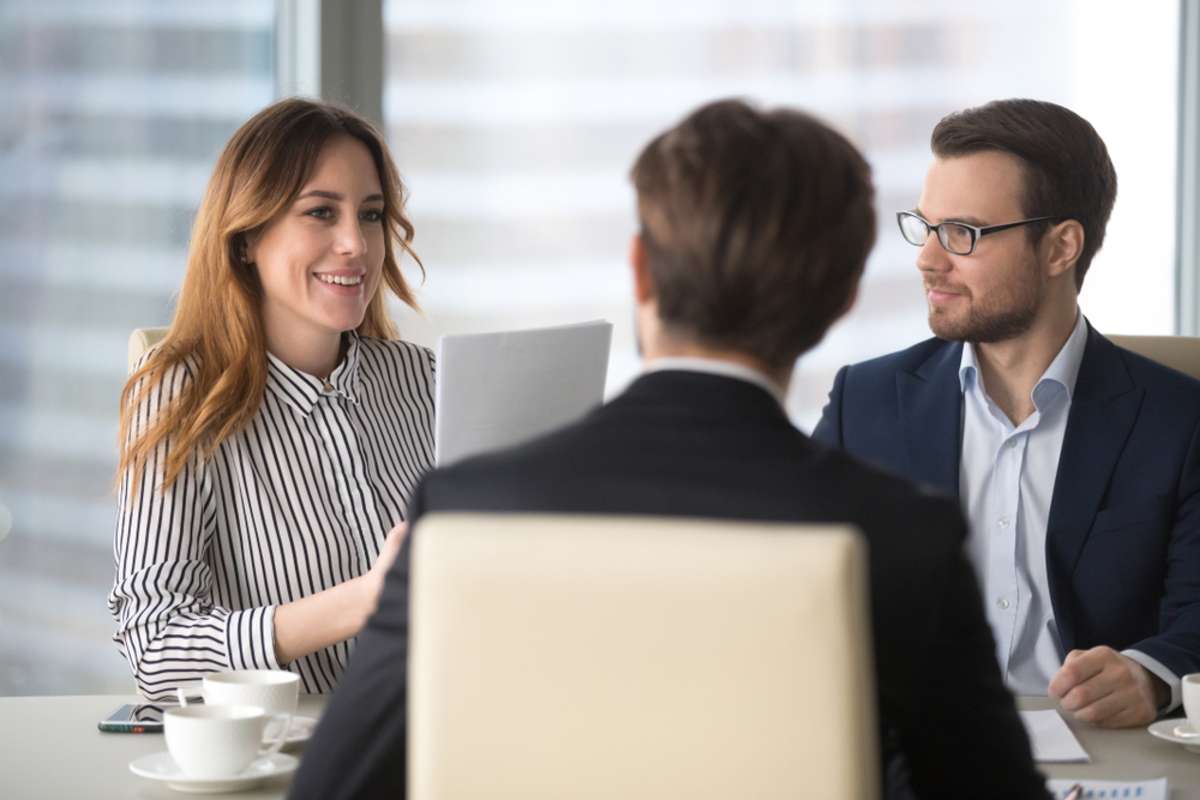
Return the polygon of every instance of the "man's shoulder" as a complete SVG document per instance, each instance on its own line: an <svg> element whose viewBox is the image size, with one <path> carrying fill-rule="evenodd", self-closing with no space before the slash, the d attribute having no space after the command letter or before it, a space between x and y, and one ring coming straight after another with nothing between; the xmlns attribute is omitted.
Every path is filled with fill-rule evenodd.
<svg viewBox="0 0 1200 800"><path fill-rule="evenodd" d="M904 349L849 365L846 369L858 377L877 376L889 376L899 372L915 372L932 359L960 346L959 343L947 341L936 337L932 337Z"/></svg>
<svg viewBox="0 0 1200 800"><path fill-rule="evenodd" d="M931 337L905 349L846 366L838 374L831 398L837 396L843 427L850 425L862 434L863 414L869 421L897 399L896 387L898 379L908 376L916 376L923 382L942 382L956 375L961 353L961 344ZM878 418L870 426L873 431L878 425L893 425ZM848 446L848 441L841 441L842 446ZM818 438L823 438L818 429Z"/></svg>
<svg viewBox="0 0 1200 800"><path fill-rule="evenodd" d="M1102 337L1120 357L1134 382L1141 386L1178 394L1183 397L1193 399L1200 403L1200 380L1122 346L1105 337Z"/></svg>

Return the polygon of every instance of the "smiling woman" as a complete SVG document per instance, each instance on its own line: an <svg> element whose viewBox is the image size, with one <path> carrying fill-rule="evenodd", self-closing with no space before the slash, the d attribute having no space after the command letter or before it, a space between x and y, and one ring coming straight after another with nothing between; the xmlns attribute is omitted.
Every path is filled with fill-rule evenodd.
<svg viewBox="0 0 1200 800"><path fill-rule="evenodd" d="M208 671L235 668L287 668L299 673L306 692L332 691L349 655L349 643L373 609L383 577L400 547L407 504L417 479L432 465L433 367L430 351L399 340L386 311L384 288L415 307L397 260L400 252L410 254L414 230L404 211L404 188L379 133L353 113L321 103L292 98L269 107L241 126L220 157L194 225L187 270L173 322L164 341L140 361L122 392L119 507L115 544L116 579L108 604L119 626L114 637L146 697L159 698Z"/></svg>

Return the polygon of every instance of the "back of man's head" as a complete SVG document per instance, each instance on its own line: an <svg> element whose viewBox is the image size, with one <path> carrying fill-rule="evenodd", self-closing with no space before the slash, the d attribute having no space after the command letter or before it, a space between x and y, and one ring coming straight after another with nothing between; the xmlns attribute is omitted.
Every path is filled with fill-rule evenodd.
<svg viewBox="0 0 1200 800"><path fill-rule="evenodd" d="M815 345L851 302L875 237L874 191L870 168L856 148L844 137L810 115L787 108L763 112L737 99L709 103L649 143L633 165L632 179L637 192L642 240L659 316L666 331L702 345L750 354L773 368L790 368L798 356Z"/></svg>

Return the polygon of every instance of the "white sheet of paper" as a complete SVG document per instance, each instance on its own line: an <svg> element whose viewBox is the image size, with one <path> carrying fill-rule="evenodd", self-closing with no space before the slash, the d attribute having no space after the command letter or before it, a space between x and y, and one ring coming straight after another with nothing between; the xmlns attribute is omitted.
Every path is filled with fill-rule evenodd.
<svg viewBox="0 0 1200 800"><path fill-rule="evenodd" d="M1090 758L1066 723L1055 709L1046 710L1024 710L1019 712L1031 741L1035 762L1089 762Z"/></svg>
<svg viewBox="0 0 1200 800"><path fill-rule="evenodd" d="M435 457L441 467L468 456L512 445L569 423L602 402L613 327L609 322L598 321L548 328L494 333L443 336L439 341L436 369Z"/></svg>
<svg viewBox="0 0 1200 800"><path fill-rule="evenodd" d="M1168 800L1169 794L1168 782L1166 778L1137 781L1080 780L1062 779L1047 780L1047 787L1054 800L1063 800L1076 782L1084 787L1084 797L1089 800L1135 798L1139 800Z"/></svg>

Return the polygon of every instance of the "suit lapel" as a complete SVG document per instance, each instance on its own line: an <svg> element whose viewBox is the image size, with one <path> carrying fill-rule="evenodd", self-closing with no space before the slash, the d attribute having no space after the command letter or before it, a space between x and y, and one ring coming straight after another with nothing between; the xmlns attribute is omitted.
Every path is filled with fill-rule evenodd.
<svg viewBox="0 0 1200 800"><path fill-rule="evenodd" d="M936 487L949 496L957 497L959 492L959 469L962 402L957 372L961 359L962 343L948 343L938 349L914 371L898 373L896 377L900 418L905 428L904 433L911 479Z"/></svg>
<svg viewBox="0 0 1200 800"><path fill-rule="evenodd" d="M1053 606L1057 618L1069 613L1066 589L1106 491L1113 471L1135 422L1144 392L1134 384L1116 347L1089 326L1089 335L1078 375L1063 441L1047 525L1047 562ZM1062 619L1059 625L1064 647L1070 648L1068 631Z"/></svg>

